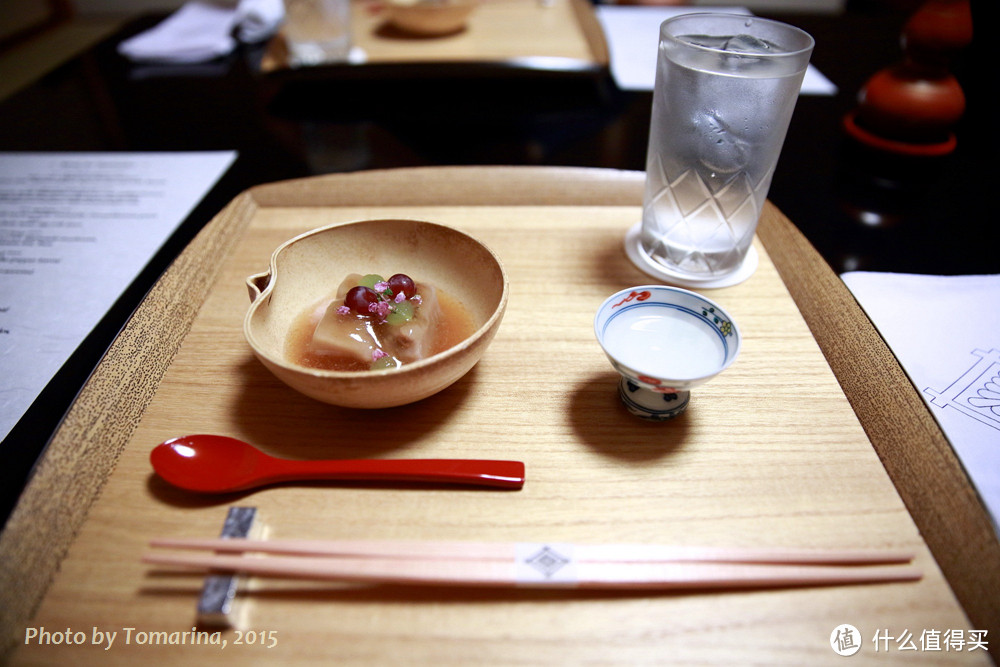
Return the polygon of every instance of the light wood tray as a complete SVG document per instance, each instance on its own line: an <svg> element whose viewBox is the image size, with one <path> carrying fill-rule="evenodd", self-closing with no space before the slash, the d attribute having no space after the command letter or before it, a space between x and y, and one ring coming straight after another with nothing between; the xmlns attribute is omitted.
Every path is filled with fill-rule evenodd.
<svg viewBox="0 0 1000 667"><path fill-rule="evenodd" d="M622 235L640 216L642 173L599 170L495 167L397 170L315 178L261 186L242 194L213 220L158 283L82 392L0 540L4 569L3 629L12 664L174 662L214 664L234 661L441 664L704 663L802 663L835 659L828 640L835 626L850 622L865 633L987 628L994 587L964 601L978 616L965 615L772 261L779 252L797 290L812 284L822 296L828 270L770 203L760 226L758 272L742 285L705 292L732 313L746 339L737 364L693 395L689 410L675 421L655 425L635 419L617 402L614 376L591 332L594 310L607 295L623 287L650 282L623 255ZM231 646L222 651L210 646L23 646L25 628L100 630L167 632L191 630L200 578L162 574L138 562L150 537L215 535L232 504L257 506L275 538L388 538L916 548L925 579L917 583L732 593L629 595L327 586L257 582L248 598L247 630L275 632L277 647ZM513 296L499 334L478 366L455 386L419 404L381 412L349 411L310 401L282 385L254 359L240 333L247 302L245 277L265 269L272 248L302 231L334 222L379 217L407 217L440 221L471 233L499 253L510 277ZM164 486L151 472L147 454L157 442L190 432L214 432L244 438L285 457L455 457L518 458L527 464L527 484L520 492L353 485L282 486L238 497L198 498ZM988 662L981 651L935 655L952 662ZM956 589L984 580L972 570Z"/></svg>
<svg viewBox="0 0 1000 667"><path fill-rule="evenodd" d="M603 31L588 0L552 0L543 4L537 0L482 0L470 17L466 28L458 33L436 37L409 36L387 27L385 11L378 11L379 3L372 0L354 0L352 6L352 45L364 51L367 65L452 64L475 65L500 65L532 69L591 70L607 67L609 59ZM260 66L262 72L281 72L290 68L284 35L279 33L268 45Z"/></svg>

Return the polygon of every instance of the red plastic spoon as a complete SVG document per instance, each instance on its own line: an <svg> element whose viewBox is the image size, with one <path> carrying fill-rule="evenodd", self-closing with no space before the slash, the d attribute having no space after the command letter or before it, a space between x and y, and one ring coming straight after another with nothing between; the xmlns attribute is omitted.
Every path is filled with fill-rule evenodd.
<svg viewBox="0 0 1000 667"><path fill-rule="evenodd" d="M166 481L183 489L206 493L222 493L240 491L274 483L305 480L385 481L423 482L485 486L518 490L524 484L524 464L517 461L441 459L372 459L301 461L273 457L238 439L215 435L190 435L172 439L158 445L151 452L150 459L154 470Z"/></svg>

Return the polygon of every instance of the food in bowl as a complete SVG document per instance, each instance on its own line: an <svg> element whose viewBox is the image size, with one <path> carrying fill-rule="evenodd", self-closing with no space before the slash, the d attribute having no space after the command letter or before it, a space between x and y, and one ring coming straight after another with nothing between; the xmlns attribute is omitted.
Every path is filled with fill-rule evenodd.
<svg viewBox="0 0 1000 667"><path fill-rule="evenodd" d="M461 303L433 285L416 282L406 274L398 273L386 279L377 274L355 274L346 277L335 292L305 311L294 325L288 340L288 356L294 362L310 368L343 371L380 370L398 368L404 364L419 361L446 350L471 335L474 329L471 318Z"/></svg>
<svg viewBox="0 0 1000 667"><path fill-rule="evenodd" d="M398 406L421 400L450 387L477 364L498 331L509 297L509 282L499 258L482 242L459 230L438 223L404 219L379 219L336 223L309 231L284 242L272 253L268 270L246 278L251 303L244 320L244 335L257 359L282 382L311 398L342 407L374 409ZM446 318L449 296L457 299L470 321L468 335L444 350L394 368L347 371L308 367L289 358L289 340L303 314L321 303L349 274L393 276L397 272L411 276L419 284L435 286Z"/></svg>

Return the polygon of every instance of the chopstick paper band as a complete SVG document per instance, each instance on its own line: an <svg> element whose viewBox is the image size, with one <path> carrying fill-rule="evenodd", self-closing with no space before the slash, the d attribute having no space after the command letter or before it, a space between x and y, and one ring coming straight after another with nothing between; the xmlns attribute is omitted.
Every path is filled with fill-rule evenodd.
<svg viewBox="0 0 1000 667"><path fill-rule="evenodd" d="M516 582L521 585L543 583L572 586L578 584L578 571L575 546L571 544L557 543L514 543L514 574Z"/></svg>

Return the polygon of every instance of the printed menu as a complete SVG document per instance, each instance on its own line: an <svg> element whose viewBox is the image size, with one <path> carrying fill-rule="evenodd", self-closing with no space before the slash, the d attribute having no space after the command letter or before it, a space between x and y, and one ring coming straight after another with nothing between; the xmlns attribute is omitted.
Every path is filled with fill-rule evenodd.
<svg viewBox="0 0 1000 667"><path fill-rule="evenodd" d="M234 151L166 153L0 153L0 442L7 436L54 375L144 267L236 159Z"/></svg>
<svg viewBox="0 0 1000 667"><path fill-rule="evenodd" d="M872 321L908 375L948 439L996 524L1000 522L1000 308L1000 275L975 275L941 276L867 272L845 272L841 277Z"/></svg>

